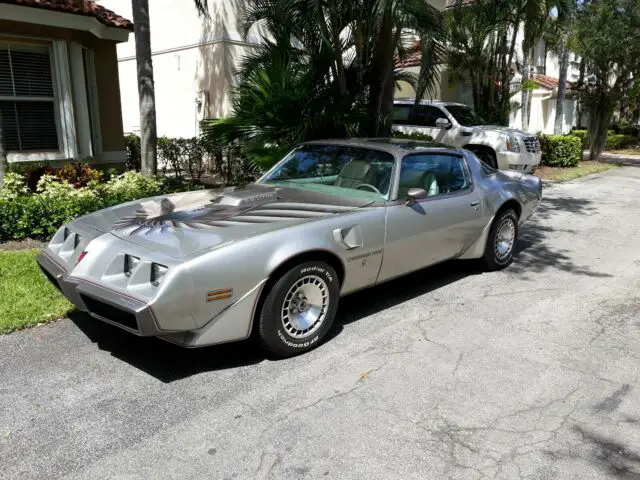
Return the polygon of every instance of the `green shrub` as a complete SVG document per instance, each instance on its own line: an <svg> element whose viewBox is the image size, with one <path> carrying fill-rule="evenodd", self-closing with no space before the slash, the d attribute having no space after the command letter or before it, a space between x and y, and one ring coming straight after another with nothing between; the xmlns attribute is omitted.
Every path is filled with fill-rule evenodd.
<svg viewBox="0 0 640 480"><path fill-rule="evenodd" d="M614 134L608 136L605 148L607 150L623 149L628 147L637 146L640 142L638 138L634 136L621 134Z"/></svg>
<svg viewBox="0 0 640 480"><path fill-rule="evenodd" d="M165 181L144 176L134 171L130 171L113 177L106 183L91 181L85 187L78 187L53 175L45 174L40 177L35 192L26 188L24 180L20 175L13 173L9 174L0 192L0 241L17 240L28 238L47 240L55 233L60 226L76 217L96 211L106 207L133 200L171 192L165 185Z"/></svg>
<svg viewBox="0 0 640 480"><path fill-rule="evenodd" d="M141 167L141 153L140 136L133 134L129 134L124 136L125 143L125 147L127 154L127 169L139 171Z"/></svg>
<svg viewBox="0 0 640 480"><path fill-rule="evenodd" d="M569 135L574 136L580 138L583 151L584 149L585 151L588 147L588 141L587 130L579 129L575 129L570 132Z"/></svg>
<svg viewBox="0 0 640 480"><path fill-rule="evenodd" d="M97 187L97 191L104 199L106 204L111 205L153 196L163 193L163 181L153 177L146 176L134 171L128 171L122 174L112 177L109 181Z"/></svg>
<svg viewBox="0 0 640 480"><path fill-rule="evenodd" d="M554 136L540 135L540 139L542 154L542 164L553 167L572 167L577 166L582 159L582 146L580 138L572 135Z"/></svg>
<svg viewBox="0 0 640 480"><path fill-rule="evenodd" d="M631 124L624 122L617 124L613 124L611 127L614 133L618 135L627 135L636 137L640 138L640 125Z"/></svg>
<svg viewBox="0 0 640 480"><path fill-rule="evenodd" d="M434 141L433 137L428 135L415 132L411 133L404 133L395 129L392 133L392 138L405 139L409 139L421 141Z"/></svg>

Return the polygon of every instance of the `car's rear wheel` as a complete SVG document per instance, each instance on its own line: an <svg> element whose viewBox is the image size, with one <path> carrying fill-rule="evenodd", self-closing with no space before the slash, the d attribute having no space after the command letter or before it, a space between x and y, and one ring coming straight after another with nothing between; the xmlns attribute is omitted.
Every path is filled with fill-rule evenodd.
<svg viewBox="0 0 640 480"><path fill-rule="evenodd" d="M511 264L513 259L513 253L518 233L518 217L516 213L513 209L508 209L501 212L494 221L491 227L487 241L484 258L484 262L488 270L499 270L504 268Z"/></svg>
<svg viewBox="0 0 640 480"><path fill-rule="evenodd" d="M303 353L317 346L326 335L332 326L338 306L340 285L338 277L334 269L325 262L311 261L295 266L281 276L271 287L264 300L258 321L259 338L262 346L277 356L286 357Z"/></svg>

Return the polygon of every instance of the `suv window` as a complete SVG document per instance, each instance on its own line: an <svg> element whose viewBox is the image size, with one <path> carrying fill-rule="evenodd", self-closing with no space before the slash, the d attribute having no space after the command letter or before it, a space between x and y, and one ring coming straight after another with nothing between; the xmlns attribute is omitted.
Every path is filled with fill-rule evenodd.
<svg viewBox="0 0 640 480"><path fill-rule="evenodd" d="M431 106L419 105L415 107L410 118L412 124L421 126L432 127L436 127L436 120L440 118L446 118L446 115L439 108Z"/></svg>
<svg viewBox="0 0 640 480"><path fill-rule="evenodd" d="M402 104L395 104L393 108L393 123L403 125L413 125L427 127L436 127L436 120L442 118L447 118L445 113L438 107L427 105L418 105L418 106Z"/></svg>
<svg viewBox="0 0 640 480"><path fill-rule="evenodd" d="M429 197L459 192L469 188L470 182L462 158L458 156L447 154L411 154L403 158L401 165L398 198L405 198L410 188L422 188L426 190Z"/></svg>

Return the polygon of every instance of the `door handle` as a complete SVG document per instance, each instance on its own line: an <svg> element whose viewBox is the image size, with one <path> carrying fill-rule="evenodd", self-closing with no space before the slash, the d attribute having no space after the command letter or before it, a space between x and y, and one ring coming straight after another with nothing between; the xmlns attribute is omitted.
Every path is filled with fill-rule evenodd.
<svg viewBox="0 0 640 480"><path fill-rule="evenodd" d="M471 207L475 207L479 206L480 202L478 201L472 201L470 204Z"/></svg>

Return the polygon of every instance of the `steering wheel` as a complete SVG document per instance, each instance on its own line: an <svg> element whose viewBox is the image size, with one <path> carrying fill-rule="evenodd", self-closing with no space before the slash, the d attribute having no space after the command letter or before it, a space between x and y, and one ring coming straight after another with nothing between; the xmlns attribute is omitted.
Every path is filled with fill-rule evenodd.
<svg viewBox="0 0 640 480"><path fill-rule="evenodd" d="M357 184L356 189L361 189L361 187L365 187L368 189L370 189L376 193L381 194L381 193L378 188L377 188L373 185L366 183L362 183L358 185Z"/></svg>

